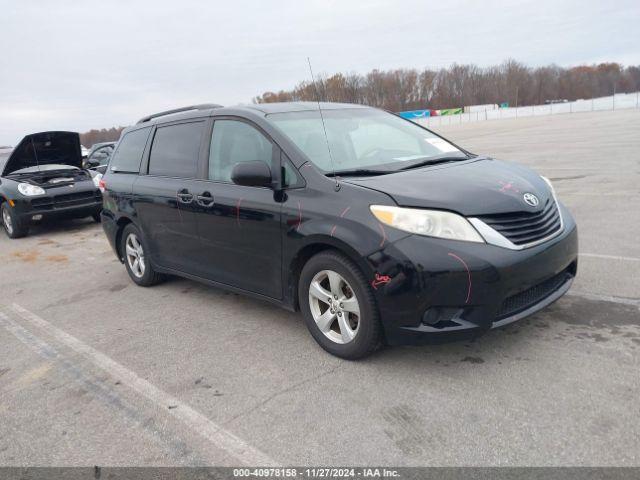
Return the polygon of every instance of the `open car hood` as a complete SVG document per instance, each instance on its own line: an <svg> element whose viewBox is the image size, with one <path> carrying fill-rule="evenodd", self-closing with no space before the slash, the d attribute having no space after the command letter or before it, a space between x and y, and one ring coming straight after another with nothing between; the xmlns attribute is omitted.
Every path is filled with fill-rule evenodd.
<svg viewBox="0 0 640 480"><path fill-rule="evenodd" d="M24 137L8 158L0 175L5 176L24 168L55 164L68 165L82 169L82 159L79 134L75 132L51 131L30 134Z"/></svg>

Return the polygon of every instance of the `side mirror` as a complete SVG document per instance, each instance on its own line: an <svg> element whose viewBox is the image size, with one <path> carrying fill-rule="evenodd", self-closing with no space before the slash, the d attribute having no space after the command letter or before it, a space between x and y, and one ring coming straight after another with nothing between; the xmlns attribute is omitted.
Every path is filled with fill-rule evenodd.
<svg viewBox="0 0 640 480"><path fill-rule="evenodd" d="M236 184L246 186L251 186L270 187L272 183L272 178L271 171L268 165L261 161L251 161L247 162L238 163L232 168L231 179Z"/></svg>

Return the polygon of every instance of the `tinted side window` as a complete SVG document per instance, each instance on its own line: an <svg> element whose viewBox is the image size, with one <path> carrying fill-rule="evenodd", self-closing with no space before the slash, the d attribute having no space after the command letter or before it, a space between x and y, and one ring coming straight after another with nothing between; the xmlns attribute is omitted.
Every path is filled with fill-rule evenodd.
<svg viewBox="0 0 640 480"><path fill-rule="evenodd" d="M125 172L138 173L142 157L149 133L150 128L148 127L126 133L119 143L117 149L110 162L110 170L116 172Z"/></svg>
<svg viewBox="0 0 640 480"><path fill-rule="evenodd" d="M157 128L151 150L149 162L149 175L155 175L188 178L196 178L198 161L202 135L205 122L193 122Z"/></svg>
<svg viewBox="0 0 640 480"><path fill-rule="evenodd" d="M260 131L244 122L232 120L216 120L214 124L209 160L209 179L221 181L230 182L232 169L236 163L254 161L264 161L271 169L272 157L272 144Z"/></svg>

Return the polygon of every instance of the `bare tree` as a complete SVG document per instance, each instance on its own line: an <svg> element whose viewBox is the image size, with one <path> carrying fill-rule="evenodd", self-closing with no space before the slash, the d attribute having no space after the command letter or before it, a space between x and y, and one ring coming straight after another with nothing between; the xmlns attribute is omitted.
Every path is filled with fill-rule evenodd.
<svg viewBox="0 0 640 480"><path fill-rule="evenodd" d="M252 99L256 103L279 102L300 100L315 101L319 96L321 100L366 104L393 111L429 108L433 109L463 107L467 105L508 102L512 105L525 105L542 104L545 100L564 99L571 100L611 95L613 91L620 92L640 91L640 66L625 67L616 63L604 63L597 65L584 65L567 68L551 65L531 68L513 59L509 59L499 65L482 68L471 64L467 65L455 64L437 71L432 70L400 69L387 71L373 70L364 75L353 73L320 74L316 79L316 85L308 81L301 82L290 91L266 92Z"/></svg>

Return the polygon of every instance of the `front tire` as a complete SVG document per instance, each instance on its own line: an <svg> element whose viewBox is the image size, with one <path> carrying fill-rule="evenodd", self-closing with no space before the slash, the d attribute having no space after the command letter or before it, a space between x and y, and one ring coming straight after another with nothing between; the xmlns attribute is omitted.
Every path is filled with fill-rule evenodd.
<svg viewBox="0 0 640 480"><path fill-rule="evenodd" d="M137 227L132 224L128 224L122 233L120 251L124 258L124 262L128 273L130 277L137 285L146 287L154 285L162 281L163 276L155 271L152 266L146 253L148 249L143 237Z"/></svg>
<svg viewBox="0 0 640 480"><path fill-rule="evenodd" d="M14 239L24 237L28 234L29 228L28 223L20 220L13 212L7 203L3 202L0 207L3 227L8 237Z"/></svg>
<svg viewBox="0 0 640 480"><path fill-rule="evenodd" d="M382 343L382 330L379 318L379 312L371 289L363 274L356 264L347 257L337 251L325 251L314 256L305 265L301 273L299 283L299 304L309 331L321 347L335 356L352 360L362 358L374 352Z"/></svg>

